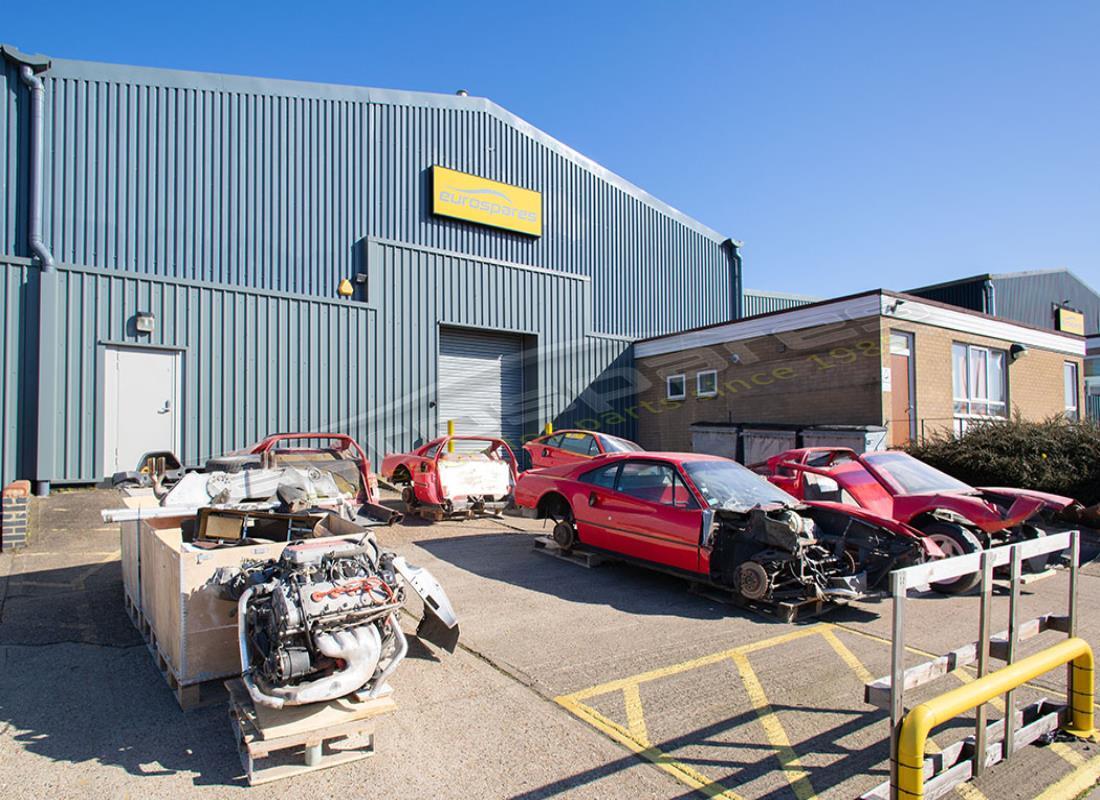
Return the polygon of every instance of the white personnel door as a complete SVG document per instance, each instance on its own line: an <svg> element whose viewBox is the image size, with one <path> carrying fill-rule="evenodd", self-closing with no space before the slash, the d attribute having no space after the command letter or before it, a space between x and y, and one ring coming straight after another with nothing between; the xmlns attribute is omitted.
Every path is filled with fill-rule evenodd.
<svg viewBox="0 0 1100 800"><path fill-rule="evenodd" d="M119 471L133 470L143 453L159 450L169 450L180 456L180 352L118 347L107 347L105 353L103 397L103 475L109 476Z"/></svg>

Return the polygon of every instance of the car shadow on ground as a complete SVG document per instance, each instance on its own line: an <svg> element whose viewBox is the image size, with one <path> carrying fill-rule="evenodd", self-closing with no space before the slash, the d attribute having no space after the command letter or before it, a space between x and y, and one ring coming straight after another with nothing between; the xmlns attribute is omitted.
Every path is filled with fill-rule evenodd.
<svg viewBox="0 0 1100 800"><path fill-rule="evenodd" d="M691 619L718 620L734 616L745 616L778 624L789 624L773 616L736 605L692 592L690 579L646 568L632 563L609 560L591 569L535 548L536 534L499 533L475 533L469 535L417 540L414 544L439 559L483 578L558 597L569 602L608 606L627 613L643 615L678 616ZM852 608L847 610L850 620L873 619L878 615ZM821 618L811 616L792 624L813 623Z"/></svg>

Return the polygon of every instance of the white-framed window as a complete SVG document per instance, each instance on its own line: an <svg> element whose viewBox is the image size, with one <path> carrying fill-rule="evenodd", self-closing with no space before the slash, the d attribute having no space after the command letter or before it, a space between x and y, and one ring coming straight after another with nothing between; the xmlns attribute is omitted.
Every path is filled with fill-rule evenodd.
<svg viewBox="0 0 1100 800"><path fill-rule="evenodd" d="M953 398L956 417L1006 417L1008 409L1007 398L1007 353L1001 350L955 342L952 346Z"/></svg>
<svg viewBox="0 0 1100 800"><path fill-rule="evenodd" d="M668 400L677 400L686 398L686 378L685 374L678 374L676 375L671 375L666 378L666 395Z"/></svg>
<svg viewBox="0 0 1100 800"><path fill-rule="evenodd" d="M1064 362L1064 394L1065 414L1066 418L1075 421L1080 420L1078 366L1073 362Z"/></svg>
<svg viewBox="0 0 1100 800"><path fill-rule="evenodd" d="M707 370L698 372L696 376L698 397L713 397L717 395L717 370Z"/></svg>

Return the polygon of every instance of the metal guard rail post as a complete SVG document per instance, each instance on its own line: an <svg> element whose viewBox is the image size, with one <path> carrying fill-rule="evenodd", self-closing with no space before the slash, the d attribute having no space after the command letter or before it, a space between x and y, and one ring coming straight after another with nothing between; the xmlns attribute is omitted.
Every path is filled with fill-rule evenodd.
<svg viewBox="0 0 1100 800"><path fill-rule="evenodd" d="M1071 682L1067 691L1067 703L1071 718L1065 732L1078 737L1093 736L1094 668L1093 651L1084 639L1073 637L917 706L906 715L899 731L897 750L897 795L904 800L923 798L925 744L931 730L936 726L978 707L996 697L1064 664L1071 664Z"/></svg>

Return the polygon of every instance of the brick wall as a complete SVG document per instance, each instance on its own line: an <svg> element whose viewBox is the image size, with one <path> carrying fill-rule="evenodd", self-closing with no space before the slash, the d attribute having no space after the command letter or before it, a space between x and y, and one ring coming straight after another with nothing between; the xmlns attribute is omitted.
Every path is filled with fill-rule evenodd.
<svg viewBox="0 0 1100 800"><path fill-rule="evenodd" d="M7 550L26 545L28 536L28 521L30 486L28 481L14 481L2 490L2 530L0 530L0 550Z"/></svg>
<svg viewBox="0 0 1100 800"><path fill-rule="evenodd" d="M954 416L952 359L951 348L954 342L984 346L1005 351L1010 350L1011 341L978 336L916 323L883 318L882 335L883 352L888 353L890 331L911 332L914 336L917 432L927 434L951 428ZM1078 364L1079 380L1079 408L1083 408L1083 358L1031 347L1026 356L1008 364L1008 405L1011 413L1019 412L1024 419L1039 420L1064 412L1063 382L1063 364L1068 361ZM890 393L884 393L883 411L888 417L890 408ZM884 366L889 364L888 354L883 361Z"/></svg>
<svg viewBox="0 0 1100 800"><path fill-rule="evenodd" d="M636 366L644 379L636 408L639 444L650 449L691 451L691 424L697 422L737 422L807 424L881 424L882 417L880 325L877 317L873 317L638 359ZM696 396L696 381L699 371L717 370L718 395L710 398ZM681 401L669 401L666 394L666 377L676 374L685 374L687 397Z"/></svg>

